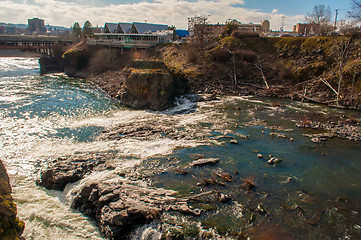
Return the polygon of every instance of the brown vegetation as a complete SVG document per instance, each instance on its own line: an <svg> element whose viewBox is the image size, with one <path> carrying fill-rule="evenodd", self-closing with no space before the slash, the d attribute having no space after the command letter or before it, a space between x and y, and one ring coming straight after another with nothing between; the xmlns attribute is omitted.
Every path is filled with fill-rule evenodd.
<svg viewBox="0 0 361 240"><path fill-rule="evenodd" d="M189 89L197 92L243 94L254 94L279 97L290 97L297 100L304 100L330 104L337 103L337 94L331 89L337 89L341 73L342 77L340 88L340 95L350 96L339 100L339 104L354 108L359 108L361 85L360 81L361 75L358 67L361 60L358 48L350 48L349 55L344 58L341 72L339 58L334 54L337 47L346 37L314 37L304 38L298 37L290 38L266 38L241 36L233 31L228 37L225 33L222 39L207 38L200 50L192 39L189 43L179 46L166 46L160 49L161 55L156 56L164 61L173 71L179 73L188 80ZM353 37L352 44L360 44L361 40Z"/></svg>

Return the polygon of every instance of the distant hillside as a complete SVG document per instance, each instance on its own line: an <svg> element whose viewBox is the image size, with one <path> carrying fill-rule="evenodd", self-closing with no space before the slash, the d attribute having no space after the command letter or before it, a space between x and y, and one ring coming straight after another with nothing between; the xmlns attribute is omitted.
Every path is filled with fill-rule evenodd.
<svg viewBox="0 0 361 240"><path fill-rule="evenodd" d="M8 23L0 22L0 26L9 26L18 28L23 29L25 29L29 26L26 24L18 24ZM48 29L47 30L53 29L52 30L56 29L60 31L64 31L69 30L71 29L63 26L61 26L46 25L44 26Z"/></svg>
<svg viewBox="0 0 361 240"><path fill-rule="evenodd" d="M26 24L20 24L6 23L0 22L0 26L10 26L14 27L15 26L17 28L22 28L24 29L28 27L28 25Z"/></svg>

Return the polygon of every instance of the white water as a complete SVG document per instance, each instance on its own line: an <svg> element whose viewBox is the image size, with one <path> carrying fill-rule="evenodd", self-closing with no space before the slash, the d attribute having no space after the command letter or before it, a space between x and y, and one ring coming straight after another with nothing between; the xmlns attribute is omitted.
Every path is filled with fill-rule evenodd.
<svg viewBox="0 0 361 240"><path fill-rule="evenodd" d="M25 231L23 235L26 239L102 239L94 224L85 217L70 208L65 196L73 188L77 188L76 184L68 187L64 192L50 191L37 187L34 182L39 176L39 172L42 166L46 166L49 160L62 156L84 153L106 153L110 151L116 151L118 155L112 160L117 167L114 171L116 172L123 168L131 167L145 159L157 156L164 156L181 147L194 147L204 143L197 141L175 140L161 137L141 140L133 138L114 140L94 140L93 131L88 127L105 128L136 122L174 121L176 125L188 124L183 117L171 114L182 112L193 111L194 104L186 99L180 99L178 105L173 109L163 112L131 111L117 107L105 96L75 81L68 80L61 75L38 76L39 69L37 59L27 58L0 58L0 148L0 157L4 162L10 176L13 190L13 196L17 204L19 217L25 222ZM203 119L197 113L190 114L187 119L193 123ZM98 177L110 178L114 175L105 173L93 173ZM87 140L78 140L79 135L84 136Z"/></svg>

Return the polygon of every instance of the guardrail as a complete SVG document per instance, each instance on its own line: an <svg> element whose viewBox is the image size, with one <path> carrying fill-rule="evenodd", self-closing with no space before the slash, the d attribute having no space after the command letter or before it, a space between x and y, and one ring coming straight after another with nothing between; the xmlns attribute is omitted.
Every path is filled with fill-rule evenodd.
<svg viewBox="0 0 361 240"><path fill-rule="evenodd" d="M133 48L131 47L138 48L150 48L160 43L158 42L152 41L132 40L87 40L87 44L90 45L97 46L114 47Z"/></svg>

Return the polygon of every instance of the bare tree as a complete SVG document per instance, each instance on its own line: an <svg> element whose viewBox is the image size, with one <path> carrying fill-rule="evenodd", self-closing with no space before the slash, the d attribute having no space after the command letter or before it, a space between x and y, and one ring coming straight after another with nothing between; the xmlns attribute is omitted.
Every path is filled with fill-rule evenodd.
<svg viewBox="0 0 361 240"><path fill-rule="evenodd" d="M343 74L345 63L352 52L352 38L350 37L345 37L337 43L336 43L334 47L334 51L338 66L339 70L339 79L338 84L337 97L336 104L339 105L341 87L343 79Z"/></svg>
<svg viewBox="0 0 361 240"><path fill-rule="evenodd" d="M314 29L317 34L324 35L328 33L333 30L333 28L331 24L331 10L329 6L321 5L315 5L312 12L307 16L306 17L306 22L313 25Z"/></svg>
<svg viewBox="0 0 361 240"><path fill-rule="evenodd" d="M352 8L349 12L350 16L358 22L360 22L361 20L361 0L352 0L351 6L352 4Z"/></svg>
<svg viewBox="0 0 361 240"><path fill-rule="evenodd" d="M345 35L348 34L352 34L356 32L358 28L357 25L357 21L355 20L347 20L341 19L339 22L339 26L340 33Z"/></svg>
<svg viewBox="0 0 361 240"><path fill-rule="evenodd" d="M353 70L352 82L351 95L350 97L351 103L352 106L354 102L354 89L355 83L357 80L357 76L360 72L360 68L361 66L359 62L358 62L354 65Z"/></svg>

